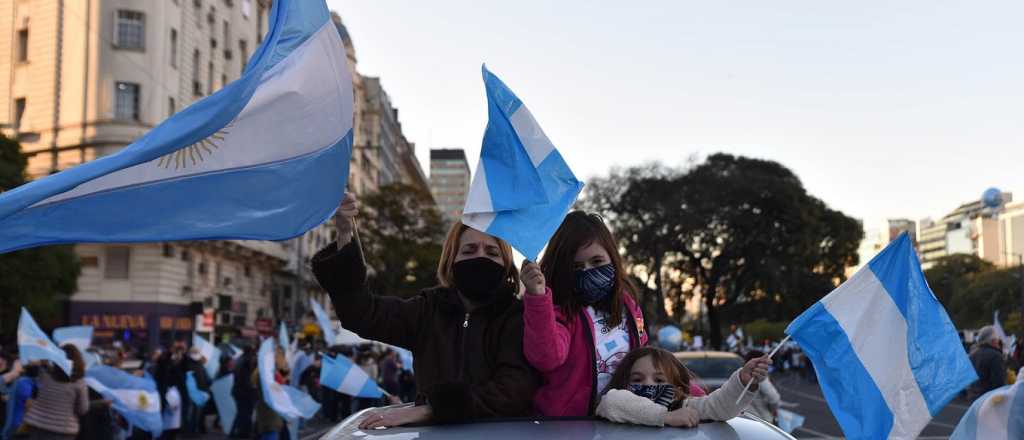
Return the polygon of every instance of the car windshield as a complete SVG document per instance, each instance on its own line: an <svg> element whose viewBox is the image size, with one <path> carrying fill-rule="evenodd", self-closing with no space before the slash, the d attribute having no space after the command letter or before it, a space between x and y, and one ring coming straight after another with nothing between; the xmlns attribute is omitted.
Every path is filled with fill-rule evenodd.
<svg viewBox="0 0 1024 440"><path fill-rule="evenodd" d="M697 359L685 360L683 363L690 371L700 378L706 379L709 378L728 378L733 372L742 367L742 363L739 359L731 358L701 358Z"/></svg>

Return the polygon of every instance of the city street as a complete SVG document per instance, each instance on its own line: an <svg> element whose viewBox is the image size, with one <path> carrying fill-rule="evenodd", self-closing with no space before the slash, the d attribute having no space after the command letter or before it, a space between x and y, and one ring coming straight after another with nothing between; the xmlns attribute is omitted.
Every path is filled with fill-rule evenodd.
<svg viewBox="0 0 1024 440"><path fill-rule="evenodd" d="M829 409L820 389L816 383L800 378L797 374L774 375L772 380L782 397L784 408L806 417L803 427L799 428L793 432L794 437L801 438L835 438L842 437L842 431ZM956 398L945 407L938 417L932 420L922 433L919 439L947 439L969 406L962 398Z"/></svg>

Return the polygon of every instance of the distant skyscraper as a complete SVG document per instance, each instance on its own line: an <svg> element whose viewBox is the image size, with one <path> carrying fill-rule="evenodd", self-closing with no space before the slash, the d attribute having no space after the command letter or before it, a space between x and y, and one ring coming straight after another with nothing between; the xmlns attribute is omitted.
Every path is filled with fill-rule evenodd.
<svg viewBox="0 0 1024 440"><path fill-rule="evenodd" d="M461 218L463 208L465 204L470 182L470 171L464 150L460 149L432 149L430 153L430 187L439 208L445 218L452 221Z"/></svg>

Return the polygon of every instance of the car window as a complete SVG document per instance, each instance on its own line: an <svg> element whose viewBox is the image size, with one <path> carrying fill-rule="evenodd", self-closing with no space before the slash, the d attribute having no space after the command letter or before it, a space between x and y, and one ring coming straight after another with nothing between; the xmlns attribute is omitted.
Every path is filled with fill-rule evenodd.
<svg viewBox="0 0 1024 440"><path fill-rule="evenodd" d="M683 363L690 371L700 378L728 378L733 372L742 367L742 363L739 359L731 358L703 358L699 359L684 360Z"/></svg>

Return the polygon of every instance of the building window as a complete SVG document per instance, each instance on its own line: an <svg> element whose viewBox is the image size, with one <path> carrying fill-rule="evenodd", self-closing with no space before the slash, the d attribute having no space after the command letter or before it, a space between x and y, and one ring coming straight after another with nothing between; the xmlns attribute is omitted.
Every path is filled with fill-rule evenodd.
<svg viewBox="0 0 1024 440"><path fill-rule="evenodd" d="M240 40L239 43L240 58L241 64L240 72L244 74L245 68L248 62L248 45L246 40Z"/></svg>
<svg viewBox="0 0 1024 440"><path fill-rule="evenodd" d="M212 94L214 91L214 65L211 60L208 64L208 90L207 94ZM212 55L211 58L212 61Z"/></svg>
<svg viewBox="0 0 1024 440"><path fill-rule="evenodd" d="M128 279L130 274L130 248L123 246L113 246L105 248L105 279Z"/></svg>
<svg viewBox="0 0 1024 440"><path fill-rule="evenodd" d="M21 62L28 62L28 44L29 30L26 28L18 31L17 36L17 48L16 61Z"/></svg>
<svg viewBox="0 0 1024 440"><path fill-rule="evenodd" d="M14 130L19 131L22 124L23 119L26 108L27 103L26 98L17 98L15 101L15 107Z"/></svg>
<svg viewBox="0 0 1024 440"><path fill-rule="evenodd" d="M168 117L172 116L175 114L176 110L176 103L175 98L169 96L168 101Z"/></svg>
<svg viewBox="0 0 1024 440"><path fill-rule="evenodd" d="M172 68L177 68L178 62L177 60L178 56L178 34L177 30L172 28L170 31L170 64Z"/></svg>
<svg viewBox="0 0 1024 440"><path fill-rule="evenodd" d="M192 72L193 94L195 96L202 96L202 86L200 82L200 66L201 62L200 57L201 57L199 49L195 49L193 54L192 61Z"/></svg>
<svg viewBox="0 0 1024 440"><path fill-rule="evenodd" d="M144 16L142 12L126 10L118 10L116 18L115 41L115 46L122 49L144 50L145 35Z"/></svg>
<svg viewBox="0 0 1024 440"><path fill-rule="evenodd" d="M119 120L139 120L139 85L135 83L117 82L115 89L116 94L115 105L115 118Z"/></svg>
<svg viewBox="0 0 1024 440"><path fill-rule="evenodd" d="M226 74L222 74L221 77L221 86L222 88L226 86L228 82L228 78Z"/></svg>
<svg viewBox="0 0 1024 440"><path fill-rule="evenodd" d="M228 60L232 59L231 46L230 29L230 25L229 21L225 20L223 22L223 30L224 52L224 58Z"/></svg>
<svg viewBox="0 0 1024 440"><path fill-rule="evenodd" d="M174 247L171 245L166 243L162 245L162 255L165 257L169 258L173 258L174 256Z"/></svg>

